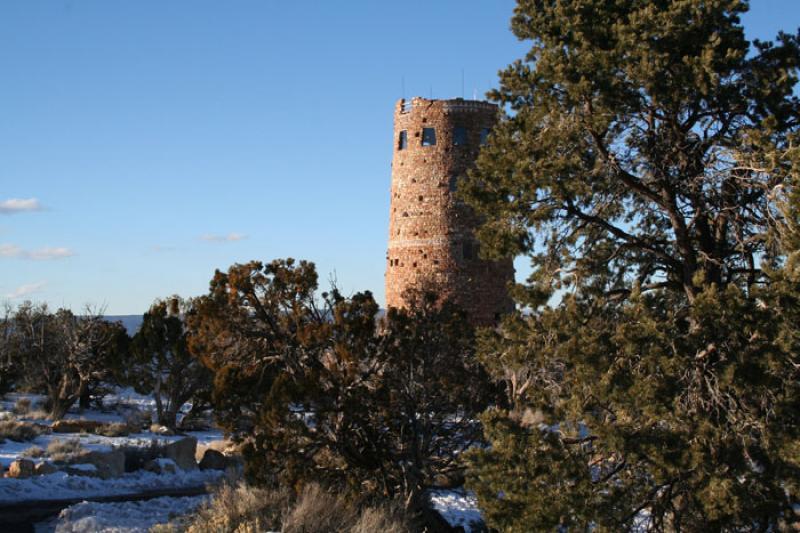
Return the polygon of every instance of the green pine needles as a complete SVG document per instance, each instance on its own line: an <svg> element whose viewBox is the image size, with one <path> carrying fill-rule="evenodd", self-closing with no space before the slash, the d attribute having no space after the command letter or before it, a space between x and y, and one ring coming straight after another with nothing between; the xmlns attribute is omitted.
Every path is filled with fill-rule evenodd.
<svg viewBox="0 0 800 533"><path fill-rule="evenodd" d="M494 378L506 384L508 409L491 409L482 416L490 447L469 453L468 485L476 491L490 526L502 531L625 531L778 531L797 522L792 506L800 501L800 387L800 271L798 267L798 124L800 103L795 95L800 48L797 35L780 34L775 43L747 43L739 18L749 3L739 0L519 0L511 26L516 35L532 44L528 56L505 69L491 98L511 111L492 134L461 194L486 220L480 232L484 253L497 257L522 253L531 258L532 275L514 291L522 311L480 338L479 354Z"/></svg>

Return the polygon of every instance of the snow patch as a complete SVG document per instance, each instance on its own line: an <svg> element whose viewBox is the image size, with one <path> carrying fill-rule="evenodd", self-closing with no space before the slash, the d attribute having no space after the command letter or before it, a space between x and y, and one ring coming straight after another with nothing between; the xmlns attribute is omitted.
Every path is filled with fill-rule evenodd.
<svg viewBox="0 0 800 533"><path fill-rule="evenodd" d="M0 504L9 504L17 502L44 500L61 500L75 498L84 498L89 499L95 497L133 495L151 491L173 489L177 490L197 487L219 480L225 473L221 471L211 470L202 470L186 471L180 470L174 473L158 474L146 471L139 471L125 474L119 478L103 479L91 477L70 475L63 472L23 479L7 478L0 479Z"/></svg>
<svg viewBox="0 0 800 533"><path fill-rule="evenodd" d="M473 525L477 526L483 524L483 519L479 509L477 499L473 493L463 490L453 490L435 489L428 492L429 498L433 509L439 513L445 521L454 527L463 527L466 533L470 533L473 529ZM477 527L474 530L479 531Z"/></svg>
<svg viewBox="0 0 800 533"><path fill-rule="evenodd" d="M57 518L36 528L37 533L133 533L146 532L155 525L168 522L178 516L188 514L194 511L209 499L208 495L191 497L163 497L142 501L105 503L83 502L63 510Z"/></svg>

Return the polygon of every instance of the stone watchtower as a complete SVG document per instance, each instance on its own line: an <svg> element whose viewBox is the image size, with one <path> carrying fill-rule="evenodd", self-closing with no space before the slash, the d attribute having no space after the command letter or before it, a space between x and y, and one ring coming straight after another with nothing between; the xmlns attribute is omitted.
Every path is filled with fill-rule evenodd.
<svg viewBox="0 0 800 533"><path fill-rule="evenodd" d="M513 278L514 268L511 260L492 262L480 259L474 232L478 222L476 215L454 196L458 183L473 165L481 145L485 143L490 130L497 120L498 107L486 102L462 100L432 100L416 97L410 101L400 100L395 108L389 239L386 276L386 307L404 307L403 295L407 288L426 286L434 287L442 298L451 298L467 312L472 322L479 325L493 325L499 316L513 309L513 304L507 293L507 285Z"/></svg>

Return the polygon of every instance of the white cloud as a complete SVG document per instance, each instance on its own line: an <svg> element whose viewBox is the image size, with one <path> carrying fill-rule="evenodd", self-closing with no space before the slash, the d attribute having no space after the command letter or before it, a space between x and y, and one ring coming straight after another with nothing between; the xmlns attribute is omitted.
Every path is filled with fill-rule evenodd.
<svg viewBox="0 0 800 533"><path fill-rule="evenodd" d="M0 244L0 257L19 257L23 252L23 250L17 246L9 244Z"/></svg>
<svg viewBox="0 0 800 533"><path fill-rule="evenodd" d="M51 260L67 258L75 255L73 251L64 247L46 248L48 247L35 250L24 252L24 258L38 261L45 260Z"/></svg>
<svg viewBox="0 0 800 533"><path fill-rule="evenodd" d="M20 199L12 198L4 201L0 201L0 214L14 214L24 212L41 211L43 208L38 199L34 198L24 199Z"/></svg>
<svg viewBox="0 0 800 533"><path fill-rule="evenodd" d="M7 294L6 297L10 299L19 299L40 292L46 286L47 282L45 281L41 281L35 283L22 285L18 287L12 292Z"/></svg>
<svg viewBox="0 0 800 533"><path fill-rule="evenodd" d="M206 234L201 237L201 239L210 242L234 242L243 240L247 238L247 235L233 232L226 235Z"/></svg>
<svg viewBox="0 0 800 533"><path fill-rule="evenodd" d="M75 255L73 251L68 248L62 247L46 247L34 250L25 250L15 245L9 244L0 244L0 257L24 259L38 261L53 260L67 258Z"/></svg>

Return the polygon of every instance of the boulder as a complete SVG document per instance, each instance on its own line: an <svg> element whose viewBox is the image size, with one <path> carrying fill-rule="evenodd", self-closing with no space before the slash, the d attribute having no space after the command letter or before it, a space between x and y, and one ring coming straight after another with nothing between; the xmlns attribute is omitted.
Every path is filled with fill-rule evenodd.
<svg viewBox="0 0 800 533"><path fill-rule="evenodd" d="M47 475L55 473L59 471L57 467L51 463L46 461L36 465L35 468L34 474L38 476Z"/></svg>
<svg viewBox="0 0 800 533"><path fill-rule="evenodd" d="M80 461L86 464L92 464L97 468L98 476L104 479L115 478L122 476L125 472L125 454L122 450L116 449L107 452L101 451L93 451L81 456Z"/></svg>
<svg viewBox="0 0 800 533"><path fill-rule="evenodd" d="M158 458L146 462L143 467L144 470L158 474L171 473L177 472L177 465L173 460L165 458Z"/></svg>
<svg viewBox="0 0 800 533"><path fill-rule="evenodd" d="M35 467L34 462L28 459L17 459L10 464L6 477L15 478L28 478L34 475Z"/></svg>
<svg viewBox="0 0 800 533"><path fill-rule="evenodd" d="M51 428L54 433L79 433L83 432L88 433L94 433L97 428L101 427L103 423L97 421L87 420L58 420L52 424Z"/></svg>
<svg viewBox="0 0 800 533"><path fill-rule="evenodd" d="M228 461L225 455L218 451L213 449L206 449L206 450L200 462L199 466L201 470L224 470L228 465Z"/></svg>
<svg viewBox="0 0 800 533"><path fill-rule="evenodd" d="M62 467L62 471L72 476L94 477L101 478L101 473L95 465L90 463L80 463L76 464L69 464Z"/></svg>
<svg viewBox="0 0 800 533"><path fill-rule="evenodd" d="M197 439L193 437L186 437L169 444L164 448L164 457L171 459L183 470L193 470L197 469L197 464L195 459L195 455L197 444Z"/></svg>

